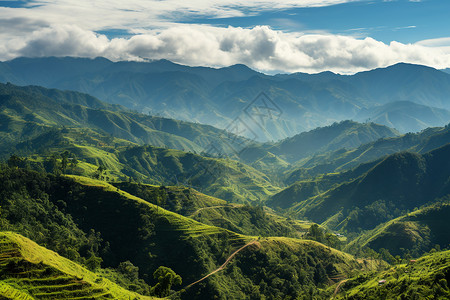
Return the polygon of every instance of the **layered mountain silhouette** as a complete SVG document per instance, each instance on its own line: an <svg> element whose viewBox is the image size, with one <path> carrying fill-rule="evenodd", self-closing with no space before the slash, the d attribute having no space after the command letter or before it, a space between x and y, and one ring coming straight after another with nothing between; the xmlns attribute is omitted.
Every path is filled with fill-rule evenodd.
<svg viewBox="0 0 450 300"><path fill-rule="evenodd" d="M370 120L396 128L402 132L414 132L430 126L441 126L448 123L450 104L448 97L450 90L450 74L428 67L403 63L349 76L325 72L317 74L299 73L269 76L250 69L243 65L235 65L225 68L189 67L162 60L146 62L112 62L106 59L60 58L20 58L0 63L0 81L23 85L37 85L87 93L107 102L122 105L140 112L213 125L220 128L234 129L248 138L263 141L277 140L338 121L352 119L360 122ZM263 99L258 98L262 92L267 97Z"/></svg>

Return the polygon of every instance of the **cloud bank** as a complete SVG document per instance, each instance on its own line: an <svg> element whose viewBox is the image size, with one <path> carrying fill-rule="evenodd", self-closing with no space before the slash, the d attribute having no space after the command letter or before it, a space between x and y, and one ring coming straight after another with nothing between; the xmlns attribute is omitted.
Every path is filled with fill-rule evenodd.
<svg viewBox="0 0 450 300"><path fill-rule="evenodd" d="M107 0L81 0L75 2L71 0L29 0L20 8L0 7L0 28L5 29L0 31L0 60L9 60L20 56L35 57L54 56L105 57L114 61L127 60L168 59L181 64L220 67L240 63L264 72L318 72L328 70L341 73L350 73L389 65L399 62L417 63L439 68L450 68L450 45L448 39L430 40L412 44L393 42L386 44L369 37L361 38L323 33L312 34L290 33L275 30L263 25L250 28L230 27L226 28L207 25L181 24L177 23L198 17L219 18L257 14L261 11L286 8L327 6L350 2L366 2L366 0L282 0L274 2L265 0L193 0L188 2L177 0ZM97 32L119 29L128 33L127 37L111 38Z"/></svg>
<svg viewBox="0 0 450 300"><path fill-rule="evenodd" d="M408 62L443 68L450 66L450 49L436 45L429 46L431 42L420 44L404 44L397 42L385 43L369 38L360 39L352 37L336 35L287 33L274 30L266 26L258 26L251 28L228 27L224 28L203 25L178 25L156 31L150 31L127 38L116 38L110 39L103 35L72 25L41 26L25 38L0 34L0 39L8 40L0 46L0 60L6 60L21 56L34 57L54 56L105 57L114 61L125 60L168 59L181 64L221 67L241 63L265 72L318 72L326 70L342 73L350 73L389 65L399 62Z"/></svg>

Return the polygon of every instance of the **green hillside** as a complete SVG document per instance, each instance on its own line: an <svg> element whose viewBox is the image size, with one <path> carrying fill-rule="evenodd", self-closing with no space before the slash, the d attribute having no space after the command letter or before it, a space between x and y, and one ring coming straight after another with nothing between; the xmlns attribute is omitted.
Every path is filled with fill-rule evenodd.
<svg viewBox="0 0 450 300"><path fill-rule="evenodd" d="M125 140L112 137L90 129L72 128L64 128L60 129L48 128L41 134L9 147L4 147L4 156L15 153L26 158L27 164L37 170L44 170L48 172L62 173L62 154L66 153L66 160L77 159L77 166L67 163L68 167L64 169L64 173L94 177L101 176L108 180L133 180L147 183L165 185L174 185L181 184L194 187L203 192L233 202L249 203L262 201L280 189L263 173L242 163L227 158L223 159L202 156L194 153L150 146L140 146ZM101 165L103 169L102 174L97 171Z"/></svg>
<svg viewBox="0 0 450 300"><path fill-rule="evenodd" d="M396 137L380 139L360 146L352 149L347 149L343 148L338 150L311 156L297 163L297 166L292 168L286 175L286 182L291 183L321 174L348 170L361 164L381 159L388 155L403 151L409 151L421 153L425 153L445 145L450 142L450 128L448 125L444 127L429 128L418 133L410 133Z"/></svg>
<svg viewBox="0 0 450 300"><path fill-rule="evenodd" d="M79 265L51 251L16 233L0 231L0 294L3 299L97 299L158 299L160 298L147 297L128 291L107 279L94 273Z"/></svg>
<svg viewBox="0 0 450 300"><path fill-rule="evenodd" d="M450 193L448 183L449 169L448 160L450 144L423 155L405 152L389 156L364 174L353 180L339 185L329 190L294 205L292 209L298 216L306 217L316 222L325 224L330 228L337 230L357 231L371 229L382 223L406 213L408 211L442 197Z"/></svg>
<svg viewBox="0 0 450 300"><path fill-rule="evenodd" d="M337 173L328 173L315 176L310 176L304 173L300 176L307 179L297 181L269 198L266 202L267 206L283 209L287 209L298 203L325 192L341 184L352 180L359 177L371 169L380 162L378 161L362 164L350 170Z"/></svg>
<svg viewBox="0 0 450 300"><path fill-rule="evenodd" d="M191 123L166 118L154 117L133 112L116 105L107 104L89 95L74 92L62 91L37 87L20 87L9 84L0 84L0 120L2 120L0 128L0 138L10 142L19 139L34 137L35 133L40 133L50 126L88 128L139 144L149 144L155 146L198 152L208 151L212 146L220 152L215 154L235 154L236 145L249 142L244 139L211 126Z"/></svg>
<svg viewBox="0 0 450 300"><path fill-rule="evenodd" d="M401 264L382 272L374 273L370 273L352 278L341 285L337 291L334 299L448 299L450 296L448 285L450 278L450 251L431 253L407 264Z"/></svg>
<svg viewBox="0 0 450 300"><path fill-rule="evenodd" d="M96 96L128 107L103 102L92 96L78 92L0 83L0 299L150 299L154 297L176 299L400 299L449 298L449 280L450 154L450 125L400 135L397 130L370 121L396 126L402 130L441 125L448 117L444 97L450 83L450 76L431 68L402 64L348 76L331 73L265 75L239 65L223 68L194 68L165 61L115 63L105 59L46 58L22 59L0 63L0 80L95 92ZM230 132L197 122L202 122L228 128ZM412 87L400 77L407 76L415 83ZM437 84L426 87L430 80Z"/></svg>
<svg viewBox="0 0 450 300"><path fill-rule="evenodd" d="M359 120L370 119L372 122L395 128L403 133L412 132L419 132L424 129L431 127L442 126L442 124L447 124L450 119L450 111L445 109L426 106L409 101L398 101L389 103L369 109L359 114Z"/></svg>
<svg viewBox="0 0 450 300"><path fill-rule="evenodd" d="M120 162L132 170L158 182L166 182L174 184L178 182L195 187L202 192L228 201L245 203L261 201L280 189L273 185L265 174L246 165L230 159L219 159L204 157L195 154L174 150L170 150L146 146L127 149L119 153L118 158ZM132 176L134 175L124 171L125 174Z"/></svg>
<svg viewBox="0 0 450 300"><path fill-rule="evenodd" d="M260 206L255 206L230 203L221 199L209 196L199 192L194 189L181 186L160 186L123 182L113 183L113 185L131 194L141 198L151 203L159 205L166 209L191 218L205 224L217 226L241 234L263 236L276 236L299 237L304 233L304 229L298 228L293 220L288 220L285 218L268 213Z"/></svg>
<svg viewBox="0 0 450 300"><path fill-rule="evenodd" d="M282 113L278 118L265 118L263 129L252 122L252 117L244 120L252 126L253 132L242 133L251 139L255 132L260 141L275 141L336 122L351 119L364 123L369 119L378 121L382 124L396 125L406 132L425 129L427 125L442 126L449 121L445 119L450 108L447 100L450 89L450 75L429 67L402 63L352 75L342 75L326 72L315 74L298 73L290 74L266 75L250 69L242 64L221 68L189 67L163 60L140 62L121 61L113 62L103 58L40 57L36 58L20 58L0 63L0 81L23 85L38 85L87 93L107 102L120 104L145 113L212 125L224 129L244 111L261 92L265 92ZM407 101L421 105L422 109L398 108L398 103Z"/></svg>
<svg viewBox="0 0 450 300"><path fill-rule="evenodd" d="M447 202L442 204L435 204L431 206L420 209L408 214L392 220L363 235L350 243L347 247L350 250L355 247L368 247L377 251L382 248L386 249L393 255L402 255L409 253L416 257L430 250L437 245L443 249L448 248L450 244L450 235L447 229L450 216L450 206Z"/></svg>
<svg viewBox="0 0 450 300"><path fill-rule="evenodd" d="M263 294L276 298L281 295L303 296L308 297L311 289L316 293L324 292L330 277L339 276L368 268L351 256L312 241L284 238L261 238L242 235L218 227L206 225L164 209L132 195L102 181L76 176L53 176L20 169L2 168L1 218L2 229L12 230L36 241L44 246L100 272L99 266L119 271L121 263L128 261L139 270L138 276L149 285L155 285L155 280L150 276L160 265L169 267L182 277L183 284L193 283L221 266L234 251L248 244L232 261L230 265L211 277L182 291L179 295L184 299L208 298L216 295L239 299L250 291L258 298ZM136 282L140 285L125 284L127 288L149 293L148 287L142 282Z"/></svg>
<svg viewBox="0 0 450 300"><path fill-rule="evenodd" d="M399 133L394 129L384 126L372 123L367 123L363 124L351 121L344 121L328 126L319 128L306 132L301 133L297 135L278 142L268 150L290 162L293 163L312 154L317 154L325 152L337 150L343 148L355 148L361 145L383 138L394 137Z"/></svg>

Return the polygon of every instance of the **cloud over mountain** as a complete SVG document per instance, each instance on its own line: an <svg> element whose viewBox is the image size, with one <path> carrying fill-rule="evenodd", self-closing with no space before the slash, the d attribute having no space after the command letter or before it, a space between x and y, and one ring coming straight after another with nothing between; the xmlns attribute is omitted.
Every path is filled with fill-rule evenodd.
<svg viewBox="0 0 450 300"><path fill-rule="evenodd" d="M154 30L124 38L109 38L104 35L72 25L59 25L39 27L24 39L8 36L8 41L0 49L0 58L4 60L20 56L74 56L91 57L104 56L113 60L167 59L184 64L193 65L223 66L239 63L243 63L259 70L271 72L278 71L293 72L297 71L316 72L326 70L346 73L390 65L399 62L408 62L422 64L440 68L450 65L450 54L445 48L429 47L417 44L403 44L395 41L388 44L369 38L360 39L348 36L325 34L310 34L288 33L272 29L267 26L258 26L251 28L230 27L226 28L192 24L190 25L178 25L160 30Z"/></svg>

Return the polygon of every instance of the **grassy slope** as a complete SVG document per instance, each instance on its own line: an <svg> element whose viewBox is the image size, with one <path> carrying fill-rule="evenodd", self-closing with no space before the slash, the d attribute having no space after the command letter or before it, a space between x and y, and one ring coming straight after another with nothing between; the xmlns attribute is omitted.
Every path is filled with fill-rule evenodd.
<svg viewBox="0 0 450 300"><path fill-rule="evenodd" d="M122 107L104 103L94 97L84 94L37 87L20 87L9 84L0 84L0 117L2 124L0 128L3 132L0 136L11 134L16 137L29 136L34 132L30 132L29 127L37 127L36 132L40 127L55 126L87 127L101 132L105 132L115 137L125 139L138 144L149 144L154 146L199 152L206 151L212 144L223 154L235 154L229 146L247 141L211 126L158 117L154 117L129 111Z"/></svg>
<svg viewBox="0 0 450 300"><path fill-rule="evenodd" d="M154 299L156 298L142 296L124 289L105 278L100 277L77 264L49 250L18 234L11 232L0 232L0 268L1 272L0 294L8 299L104 299Z"/></svg>
<svg viewBox="0 0 450 300"><path fill-rule="evenodd" d="M364 174L385 159L383 155L392 153L407 149L414 152L425 153L436 149L446 144L450 141L450 132L448 127L446 128L431 128L417 134L409 134L394 138L384 139L350 150L339 150L332 154L319 155L312 159L308 162L304 162L307 167L294 170L287 173L285 182L291 185L278 193L272 196L268 202L270 206L286 209L297 203L325 192L338 185L352 180ZM369 162L365 162L372 159L376 159ZM364 162L357 166L360 162Z"/></svg>
<svg viewBox="0 0 450 300"><path fill-rule="evenodd" d="M352 242L347 246L347 250L358 245L362 247L369 247L377 251L381 248L386 248L392 255L402 254L402 248L420 254L431 249L434 245L439 245L443 248L448 247L450 238L447 228L450 216L450 204L444 203L423 208L403 216L399 217L379 226L373 230L361 236Z"/></svg>
<svg viewBox="0 0 450 300"><path fill-rule="evenodd" d="M280 189L273 185L265 174L235 160L209 158L176 150L170 150L152 147L144 146L142 147L137 147L123 151L119 155L119 161L128 167L152 179L156 179L159 182L163 182L175 184L179 182L188 185L195 187L203 192L228 201L244 203L263 200Z"/></svg>
<svg viewBox="0 0 450 300"><path fill-rule="evenodd" d="M430 254L422 257L412 264L404 265L406 264L398 265L388 270L381 272L358 276L351 279L341 286L336 299L448 299L450 296L448 285L450 278L450 251L443 251ZM381 285L378 283L381 279L387 281Z"/></svg>
<svg viewBox="0 0 450 300"><path fill-rule="evenodd" d="M119 188L154 204L158 204L169 210L194 219L205 224L212 225L231 230L235 232L249 235L272 236L281 236L300 237L304 230L298 228L293 220L288 220L285 218L265 212L262 207L255 207L246 205L231 203L214 197L208 196L193 189L180 186L160 186L123 182L113 184Z"/></svg>
<svg viewBox="0 0 450 300"><path fill-rule="evenodd" d="M317 242L278 237L280 238L264 238L260 240L261 248L248 249L235 258L235 262L223 272L209 278L207 282L191 287L181 296L187 299L206 297L217 294L239 299L248 288L260 286L261 282L255 278L260 278L262 269L256 266L266 261L267 272L272 273L266 278L274 278L280 276L277 269L283 265L291 265L291 274L299 274L291 285L300 288L299 294L306 284L313 284L324 288L328 282L326 278L341 274L349 274L365 267L356 261L352 256L325 246ZM83 177L71 176L77 183L95 189L99 188L110 195L105 198L111 201L118 195L125 202L131 201L137 204L145 210L149 209L158 213L155 229L156 248L141 247L143 252L150 250L158 257L160 263L171 266L178 273L182 275L186 284L192 282L216 268L225 261L230 253L256 237L236 234L218 227L209 226L157 207L141 199L101 181L94 180ZM284 290L274 282L268 281L267 293L295 293L290 290ZM323 279L316 279L318 270L325 271ZM301 253L314 258L307 264ZM120 223L121 219L117 216L110 216L114 223ZM135 264L145 269L145 264L136 259ZM88 207L87 211L94 209L105 210L100 207ZM174 243L178 244L176 249L167 247ZM98 218L103 212L96 212L94 218ZM99 226L94 229L104 232ZM118 203L113 207L124 207ZM259 256L258 263L253 260ZM249 281L243 278L254 278ZM295 254L300 258L294 259ZM89 193L89 188L84 192ZM111 242L111 248L115 247Z"/></svg>
<svg viewBox="0 0 450 300"><path fill-rule="evenodd" d="M210 158L187 152L150 146L140 146L125 140L111 137L89 129L70 128L60 129L53 128L33 138L19 143L11 150L6 151L8 154L12 152L25 156L36 157L34 161L43 162L53 152L61 153L66 149L75 155L81 163L75 168L68 168L68 173L93 177L98 165L103 165L106 169L104 176L111 180L127 180L129 176L134 180L154 184L175 185L179 183L194 186L201 191L229 201L246 203L264 200L270 195L279 190L266 175L245 164L229 159Z"/></svg>

